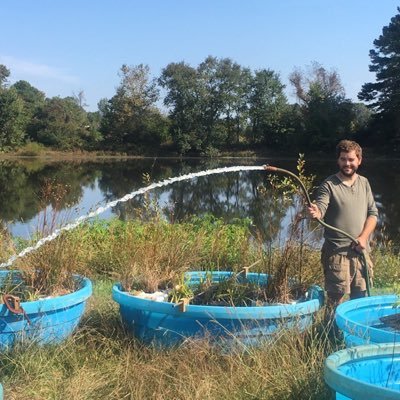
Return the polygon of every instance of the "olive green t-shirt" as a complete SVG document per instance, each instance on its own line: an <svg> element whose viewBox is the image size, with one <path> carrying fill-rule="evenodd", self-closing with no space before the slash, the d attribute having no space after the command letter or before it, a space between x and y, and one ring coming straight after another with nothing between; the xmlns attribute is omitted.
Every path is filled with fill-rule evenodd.
<svg viewBox="0 0 400 400"><path fill-rule="evenodd" d="M368 216L373 216L378 217L378 212L368 180L365 177L358 175L353 185L349 186L345 185L335 174L327 178L321 185L318 190L316 199L316 203L322 215L322 219L328 224L345 232L356 238L360 235L364 227L365 222ZM329 229L325 228L324 236L325 240L324 247L332 251L339 253L346 253L352 241L342 234Z"/></svg>

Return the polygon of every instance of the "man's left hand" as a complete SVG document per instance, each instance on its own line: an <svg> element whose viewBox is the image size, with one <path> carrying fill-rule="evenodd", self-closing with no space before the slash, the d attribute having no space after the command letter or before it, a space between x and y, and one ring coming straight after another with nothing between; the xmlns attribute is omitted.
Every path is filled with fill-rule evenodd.
<svg viewBox="0 0 400 400"><path fill-rule="evenodd" d="M353 246L353 247L356 251L361 253L362 252L367 248L367 239L361 236L357 238L357 240L358 244Z"/></svg>

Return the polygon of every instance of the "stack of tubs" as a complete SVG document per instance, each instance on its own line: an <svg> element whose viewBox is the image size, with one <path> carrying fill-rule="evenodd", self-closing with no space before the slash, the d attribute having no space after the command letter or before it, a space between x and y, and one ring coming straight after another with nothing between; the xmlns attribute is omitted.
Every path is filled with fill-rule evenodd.
<svg viewBox="0 0 400 400"><path fill-rule="evenodd" d="M336 323L343 332L347 349L335 353L328 357L325 364L325 379L328 385L336 391L336 400L381 399L400 400L400 310L395 306L400 297L392 295L369 297L346 302L338 306L336 312Z"/></svg>

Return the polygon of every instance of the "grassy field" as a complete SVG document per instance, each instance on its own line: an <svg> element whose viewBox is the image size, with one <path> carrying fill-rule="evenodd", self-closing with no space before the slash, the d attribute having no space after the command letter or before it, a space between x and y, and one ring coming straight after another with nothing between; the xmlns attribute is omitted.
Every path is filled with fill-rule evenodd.
<svg viewBox="0 0 400 400"><path fill-rule="evenodd" d="M338 348L325 335L323 326L318 322L306 333L286 332L276 337L274 341L256 349L244 348L234 350L229 355L214 347L206 340L188 342L176 349L162 350L145 346L129 336L121 324L117 307L110 299L112 281L95 281L94 294L90 300L87 311L79 329L71 338L61 345L40 347L22 345L0 356L0 372L7 399L24 400L61 399L255 399L330 399L330 392L323 382L322 365L325 357Z"/></svg>
<svg viewBox="0 0 400 400"><path fill-rule="evenodd" d="M271 254L251 235L248 221L239 221L228 225L214 218L192 219L180 224L168 224L155 217L146 223L135 221L125 223L116 221L87 224L63 235L16 263L15 267L23 272L26 280L32 286L30 298L43 294L56 293L71 284L70 277L71 271L87 276L94 282L94 292L79 328L70 339L60 345L39 347L33 344L22 344L0 355L0 381L4 387L6 400L79 399L301 399L332 399L332 393L323 380L323 362L328 355L343 347L343 343L329 339L322 318L323 310L317 314L314 323L306 332L286 331L279 334L272 341L257 348L235 348L229 354L205 340L188 341L178 348L163 350L143 345L128 334L121 323L117 306L111 299L112 283L118 280L128 287L154 288L180 278L183 272L191 269L216 270L230 269L237 270L261 260L254 270L275 274L286 262L287 275L298 277L297 248L292 246L293 253L280 251ZM375 252L375 279L380 289L398 277L400 262L397 253L390 247ZM303 247L302 283L322 283L318 251ZM6 235L2 233L0 257L4 261L11 254L19 250ZM21 243L18 247L23 248L28 243Z"/></svg>

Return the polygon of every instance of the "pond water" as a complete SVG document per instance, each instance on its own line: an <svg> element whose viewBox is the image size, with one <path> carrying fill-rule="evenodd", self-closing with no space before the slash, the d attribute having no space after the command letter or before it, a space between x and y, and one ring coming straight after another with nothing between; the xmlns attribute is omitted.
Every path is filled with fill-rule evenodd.
<svg viewBox="0 0 400 400"><path fill-rule="evenodd" d="M222 158L209 160L199 159L178 159L147 158L122 160L44 162L37 160L0 161L0 220L8 231L15 237L30 238L37 231L44 231L43 225L64 224L144 186L179 175L215 168L234 166L270 164L296 172L297 160L288 158ZM114 215L124 220L135 217L147 218L148 201L158 202L158 211L171 221L177 221L192 215L201 216L209 213L229 221L235 218L250 218L267 240L278 240L286 235L285 231L293 213L281 200L274 197L269 189L268 174L261 171L246 171L213 175L175 183L149 192L149 196L141 195L125 203L121 203L101 214L99 218L109 218ZM369 178L376 199L380 214L377 237L393 240L399 238L400 210L400 161L365 160L359 172ZM336 172L335 160L306 160L306 173L315 175L315 185L319 184L329 174ZM43 194L44 190L53 187L60 188L55 199ZM266 190L259 190L264 186Z"/></svg>

